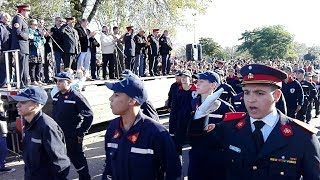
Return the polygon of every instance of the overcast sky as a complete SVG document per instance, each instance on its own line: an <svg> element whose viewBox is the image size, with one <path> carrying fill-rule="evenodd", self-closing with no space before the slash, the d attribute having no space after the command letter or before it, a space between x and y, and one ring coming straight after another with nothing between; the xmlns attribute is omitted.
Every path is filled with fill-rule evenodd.
<svg viewBox="0 0 320 180"><path fill-rule="evenodd" d="M295 35L295 41L305 43L309 46L316 45L320 45L320 0L213 0L205 15L200 15L196 16L196 38L203 37L211 37L220 44L225 47L240 44L237 40L241 37L241 33L247 30L251 30L257 27L268 25L284 25L289 32ZM182 28L178 28L177 35L174 41L181 45L194 42L193 41L194 34L192 30L187 32ZM188 20L193 23L193 17L189 14Z"/></svg>

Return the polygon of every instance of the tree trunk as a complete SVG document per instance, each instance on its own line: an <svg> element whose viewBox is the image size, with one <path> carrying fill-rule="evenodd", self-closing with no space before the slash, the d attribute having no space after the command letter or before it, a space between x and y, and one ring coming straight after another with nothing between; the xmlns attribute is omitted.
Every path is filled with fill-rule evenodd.
<svg viewBox="0 0 320 180"><path fill-rule="evenodd" d="M96 13L98 9L99 5L100 5L102 0L96 0L94 5L87 19L90 24L91 19L92 20Z"/></svg>

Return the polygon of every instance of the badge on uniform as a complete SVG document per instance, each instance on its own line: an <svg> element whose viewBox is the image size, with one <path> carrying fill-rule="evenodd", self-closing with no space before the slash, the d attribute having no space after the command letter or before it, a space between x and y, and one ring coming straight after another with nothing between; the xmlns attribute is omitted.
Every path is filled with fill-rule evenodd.
<svg viewBox="0 0 320 180"><path fill-rule="evenodd" d="M245 119L240 120L236 125L236 128L239 129L243 128L245 124Z"/></svg>
<svg viewBox="0 0 320 180"><path fill-rule="evenodd" d="M292 87L290 90L290 93L294 93L295 91L294 87L293 89Z"/></svg>
<svg viewBox="0 0 320 180"><path fill-rule="evenodd" d="M229 145L229 149L234 151L238 153L241 153L241 149L235 146L231 145Z"/></svg>
<svg viewBox="0 0 320 180"><path fill-rule="evenodd" d="M285 159L285 156L280 157L282 158L278 158L270 157L270 161L275 162L285 163L292 164L296 164L297 158L293 158Z"/></svg>
<svg viewBox="0 0 320 180"><path fill-rule="evenodd" d="M21 27L20 26L18 23L14 23L14 27L17 28Z"/></svg>
<svg viewBox="0 0 320 180"><path fill-rule="evenodd" d="M292 136L293 134L293 132L291 126L286 125L282 125L281 128L280 128L284 136L289 137L287 136Z"/></svg>
<svg viewBox="0 0 320 180"><path fill-rule="evenodd" d="M113 139L115 139L119 137L120 137L120 133L117 129L114 134Z"/></svg>
<svg viewBox="0 0 320 180"><path fill-rule="evenodd" d="M129 141L133 143L134 145L138 139L139 135L139 133L136 133L127 137Z"/></svg>

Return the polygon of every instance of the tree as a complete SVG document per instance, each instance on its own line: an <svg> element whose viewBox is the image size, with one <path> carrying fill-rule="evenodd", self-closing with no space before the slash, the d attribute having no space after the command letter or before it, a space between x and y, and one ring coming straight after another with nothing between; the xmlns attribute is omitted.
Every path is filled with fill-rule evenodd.
<svg viewBox="0 0 320 180"><path fill-rule="evenodd" d="M216 42L211 38L200 38L199 41L199 45L200 43L202 47L202 51L203 55L208 57L213 58L223 59L227 56L226 55L223 48Z"/></svg>
<svg viewBox="0 0 320 180"><path fill-rule="evenodd" d="M248 51L252 55L254 59L260 60L275 59L281 58L282 59L288 57L290 51L293 47L293 36L280 25L271 26L254 29L253 31L245 31L242 35L242 37L238 40L242 40L243 42L239 47L237 51L242 52Z"/></svg>

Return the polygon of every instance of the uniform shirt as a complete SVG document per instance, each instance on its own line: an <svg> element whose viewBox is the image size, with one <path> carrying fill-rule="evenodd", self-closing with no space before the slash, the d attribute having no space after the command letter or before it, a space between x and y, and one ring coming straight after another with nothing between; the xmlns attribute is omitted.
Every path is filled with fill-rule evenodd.
<svg viewBox="0 0 320 180"><path fill-rule="evenodd" d="M66 137L82 137L86 134L90 127L92 123L93 119L93 113L91 107L85 97L76 90L71 89L64 94L58 92L53 98L53 118L61 127Z"/></svg>
<svg viewBox="0 0 320 180"><path fill-rule="evenodd" d="M167 130L160 124L150 118L139 112L137 116L134 124L127 132L123 131L122 121L120 117L112 120L108 128L105 137L106 164L102 179L105 180L109 179L116 180L150 180L159 179L174 180L180 177L181 169L181 164L176 151L175 146Z"/></svg>
<svg viewBox="0 0 320 180"><path fill-rule="evenodd" d="M265 141L266 141L270 134L273 129L277 123L279 118L279 116L276 110L274 110L265 117L260 120L261 121L262 121L266 124L259 130L261 130L264 140ZM250 117L251 126L252 130L252 133L255 129L254 122L256 121L260 121L257 119L253 119L255 118Z"/></svg>
<svg viewBox="0 0 320 180"><path fill-rule="evenodd" d="M25 121L25 125L23 131L23 159L25 163L25 180L44 180L42 179L51 180L61 180L66 179L69 171L70 163L67 153L64 137L62 130L54 120L50 117L44 113L40 112L32 119L33 120L29 123Z"/></svg>

